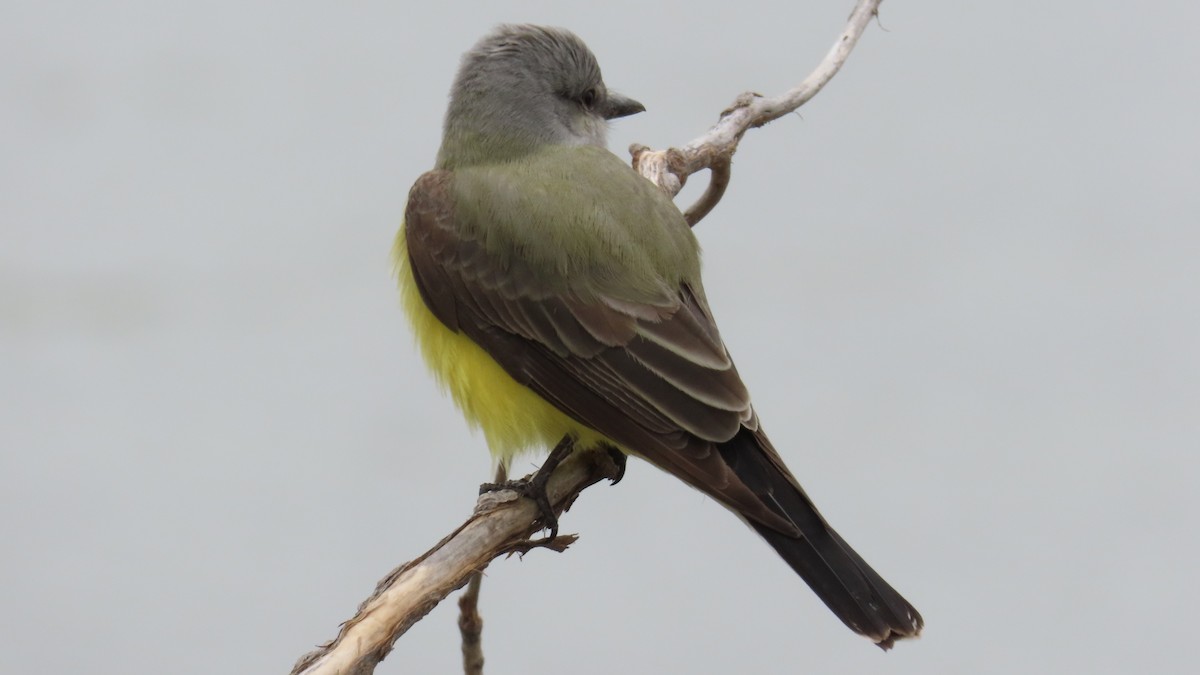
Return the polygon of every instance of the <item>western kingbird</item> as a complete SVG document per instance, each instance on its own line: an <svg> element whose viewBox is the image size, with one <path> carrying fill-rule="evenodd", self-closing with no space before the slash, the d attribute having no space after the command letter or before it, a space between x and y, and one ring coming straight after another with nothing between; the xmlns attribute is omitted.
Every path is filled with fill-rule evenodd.
<svg viewBox="0 0 1200 675"><path fill-rule="evenodd" d="M671 199L606 149L607 121L645 110L640 103L607 90L594 55L576 35L558 28L504 24L480 40L463 58L451 92L436 168L420 177L412 188L395 250L404 304L426 362L472 425L482 430L493 454L505 465L519 453L572 439L575 448L606 444L643 458L710 496L742 518L772 546L846 625L887 650L896 640L920 634L923 618L825 522L766 437L711 314L701 280L699 247L693 233Z"/></svg>

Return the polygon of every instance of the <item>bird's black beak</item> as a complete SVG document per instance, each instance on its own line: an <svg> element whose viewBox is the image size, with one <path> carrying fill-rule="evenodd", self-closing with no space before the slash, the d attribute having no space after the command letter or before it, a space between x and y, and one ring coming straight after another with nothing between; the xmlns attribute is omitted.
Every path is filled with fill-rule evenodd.
<svg viewBox="0 0 1200 675"><path fill-rule="evenodd" d="M615 93L609 92L607 97L604 103L602 113L604 118L610 120L631 115L645 111L644 105L637 101L631 98L625 97Z"/></svg>

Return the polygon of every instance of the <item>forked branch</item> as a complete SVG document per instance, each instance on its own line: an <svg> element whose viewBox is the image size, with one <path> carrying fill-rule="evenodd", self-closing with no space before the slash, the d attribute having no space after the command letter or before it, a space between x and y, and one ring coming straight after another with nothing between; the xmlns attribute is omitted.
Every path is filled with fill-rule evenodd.
<svg viewBox="0 0 1200 675"><path fill-rule="evenodd" d="M876 16L882 0L858 0L845 28L818 67L796 87L776 97L769 98L750 92L738 96L727 110L722 111L719 121L702 136L679 148L656 150L637 144L630 147L633 168L673 197L680 191L690 175L707 168L711 171L710 182L702 196L684 212L688 223L693 226L709 213L722 197L729 182L732 158L743 135L751 128L759 127L796 110L819 92L841 68L869 23Z"/></svg>
<svg viewBox="0 0 1200 675"><path fill-rule="evenodd" d="M469 519L420 557L395 569L379 582L375 590L359 607L354 617L344 623L336 638L301 658L291 671L292 675L369 675L392 648L394 642L450 593L461 587L497 557L542 548L562 551L575 540L574 535L560 535L552 540L529 540L541 527L533 500L520 498L512 490L482 494ZM565 511L583 489L603 479L617 479L620 470L606 450L574 451L553 473L547 486L547 494L556 513Z"/></svg>

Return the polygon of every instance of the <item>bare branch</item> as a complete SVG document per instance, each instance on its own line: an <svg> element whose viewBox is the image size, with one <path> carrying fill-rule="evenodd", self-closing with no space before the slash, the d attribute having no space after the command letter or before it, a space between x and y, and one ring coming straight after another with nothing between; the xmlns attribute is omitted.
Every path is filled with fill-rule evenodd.
<svg viewBox="0 0 1200 675"><path fill-rule="evenodd" d="M368 675L390 651L394 642L450 593L463 586L474 573L481 572L496 557L516 552L524 553L534 548L564 549L574 538L569 535L561 535L552 540L528 540L540 529L538 509L532 500L519 498L509 490L481 495L472 517L422 556L395 569L379 582L373 594L360 605L355 616L344 623L337 638L301 658L293 668L291 675ZM604 449L572 452L554 471L547 486L547 494L556 513L565 511L583 489L605 478L617 478L618 470L610 454Z"/></svg>
<svg viewBox="0 0 1200 675"><path fill-rule="evenodd" d="M681 190L689 176L703 169L712 169L710 184L700 199L685 212L690 225L695 225L717 204L729 182L732 157L743 135L748 129L762 126L799 108L823 88L841 68L872 18L876 16L881 0L858 0L845 28L818 67L796 87L777 97L769 98L750 92L740 95L729 108L722 112L719 121L702 136L679 148L656 151L637 144L630 147L633 168L673 197Z"/></svg>
<svg viewBox="0 0 1200 675"><path fill-rule="evenodd" d="M478 602L483 575L481 570L471 576L466 590L459 600L460 613L458 623L462 640L461 650L463 658L464 675L482 675L484 660L482 649L482 632L483 620L478 610ZM495 476L493 480L494 484L504 484L507 480L507 468L505 462L498 462Z"/></svg>
<svg viewBox="0 0 1200 675"><path fill-rule="evenodd" d="M465 675L482 675L484 661L481 637L483 621L478 611L478 601L483 572L476 572L471 575L467 590L459 599L460 613L458 623L462 640L463 671Z"/></svg>

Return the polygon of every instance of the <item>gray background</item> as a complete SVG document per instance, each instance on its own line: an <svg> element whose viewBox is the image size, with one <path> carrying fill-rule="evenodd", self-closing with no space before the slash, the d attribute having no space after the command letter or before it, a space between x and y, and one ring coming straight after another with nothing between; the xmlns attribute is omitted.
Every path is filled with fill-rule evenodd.
<svg viewBox="0 0 1200 675"><path fill-rule="evenodd" d="M543 551L492 565L482 595L488 672L1040 673L1191 671L1195 640L1200 307L1198 290L1197 5L1173 1L1139 9L1117 1L987 3L890 1L834 83L796 114L746 136L727 198L700 227L710 300L769 433L828 519L926 615L926 636L885 655L842 627L757 537L713 502L644 464L632 463L624 484L588 491L562 523L583 539L565 556ZM612 146L620 155L631 141L661 147L694 139L740 91L781 92L809 73L842 27L851 2L729 4L678 2L301 3L5 3L0 13L0 542L0 672L284 673L299 654L329 637L390 567L420 553L464 518L490 468L486 450L424 373L398 306L388 253L410 183L433 163L447 91L460 54L497 21L533 21L572 27L597 51L610 85L645 102L650 112L615 124ZM459 658L453 603L445 603L402 639L380 672L456 672Z"/></svg>

